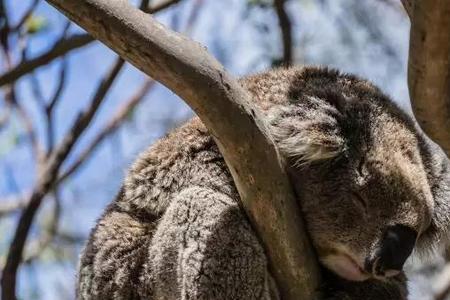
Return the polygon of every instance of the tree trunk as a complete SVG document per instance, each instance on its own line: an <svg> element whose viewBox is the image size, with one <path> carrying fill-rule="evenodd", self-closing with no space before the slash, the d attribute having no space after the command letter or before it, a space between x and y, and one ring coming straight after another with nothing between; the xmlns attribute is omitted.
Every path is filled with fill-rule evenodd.
<svg viewBox="0 0 450 300"><path fill-rule="evenodd" d="M408 81L412 107L417 120L427 135L442 147L450 155L450 1L446 0L414 1L403 1L405 8L409 13L411 20L410 49L408 71Z"/></svg>

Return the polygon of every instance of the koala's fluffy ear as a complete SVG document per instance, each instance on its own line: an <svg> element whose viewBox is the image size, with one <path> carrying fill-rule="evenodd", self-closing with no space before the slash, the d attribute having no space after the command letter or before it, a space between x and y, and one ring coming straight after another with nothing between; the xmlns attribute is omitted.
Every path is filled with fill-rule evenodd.
<svg viewBox="0 0 450 300"><path fill-rule="evenodd" d="M286 106L282 105L271 108L269 112L269 120L272 134L279 149L285 157L292 159L295 165L302 165L317 161L333 158L340 154L345 148L345 139L342 133L338 121L340 114L336 107L324 101L313 97L309 97L308 101L303 103L298 103Z"/></svg>

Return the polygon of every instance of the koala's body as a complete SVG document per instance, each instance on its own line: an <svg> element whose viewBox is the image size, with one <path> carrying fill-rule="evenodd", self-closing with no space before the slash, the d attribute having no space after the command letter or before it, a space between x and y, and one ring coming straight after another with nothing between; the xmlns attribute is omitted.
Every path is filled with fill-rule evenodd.
<svg viewBox="0 0 450 300"><path fill-rule="evenodd" d="M324 292L328 298L345 299L406 299L405 279L401 268L414 249L425 250L435 249L446 242L450 215L449 163L442 151L419 132L413 121L378 89L367 81L326 69L306 67L276 70L243 79L242 83L267 118L276 143L286 160L310 236L324 270L326 285ZM80 262L77 294L79 299L278 299L278 291L268 269L268 262L261 245L239 204L239 196L227 167L211 135L197 117L159 141L139 157L129 172L118 196L108 207L93 230Z"/></svg>

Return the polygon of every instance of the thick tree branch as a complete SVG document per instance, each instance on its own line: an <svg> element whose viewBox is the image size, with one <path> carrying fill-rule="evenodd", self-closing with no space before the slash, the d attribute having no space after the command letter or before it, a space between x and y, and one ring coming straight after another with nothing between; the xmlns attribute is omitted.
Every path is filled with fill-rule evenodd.
<svg viewBox="0 0 450 300"><path fill-rule="evenodd" d="M46 156L49 156L53 150L55 138L54 125L53 115L53 111L55 107L60 100L66 83L67 75L66 77L67 69L67 65L65 57L62 58L61 66L58 78L58 83L52 96L45 107L46 122L47 128L46 127L47 143L47 151Z"/></svg>
<svg viewBox="0 0 450 300"><path fill-rule="evenodd" d="M60 167L78 139L91 122L106 95L123 66L124 62L120 57L113 65L111 69L99 85L88 108L78 116L71 129L65 136L63 140L58 146L48 159L38 175L38 180L25 208L22 212L7 255L5 266L3 270L1 279L2 295L1 299L8 300L16 300L15 292L17 272L19 266L22 259L23 251L34 217L44 197L51 189L55 183Z"/></svg>
<svg viewBox="0 0 450 300"><path fill-rule="evenodd" d="M50 50L43 54L37 57L21 63L4 74L0 76L0 87L5 85L10 84L27 74L42 66L46 65L55 59L75 49L80 48L88 44L94 40L90 35L86 34L77 34L70 37L62 39L56 43Z"/></svg>
<svg viewBox="0 0 450 300"><path fill-rule="evenodd" d="M434 1L416 1L413 6L411 1L407 1L406 7L413 7L413 17L411 21L410 46L408 74L409 88L413 110L416 118L425 132L450 155L450 33L450 1L444 0Z"/></svg>
<svg viewBox="0 0 450 300"><path fill-rule="evenodd" d="M87 0L74 1L66 0L47 0L53 5L86 30L115 51L125 59L175 92L193 108L214 136L226 160L240 194L243 205L264 245L271 263L271 270L276 280L283 299L314 299L319 275L315 257L303 225L301 215L288 178L279 158L277 150L268 134L260 111L249 101L247 93L202 46L165 28L151 17L132 7L127 1ZM265 171L261 172L260 163L265 162Z"/></svg>
<svg viewBox="0 0 450 300"><path fill-rule="evenodd" d="M55 90L52 96L48 102L48 107L47 105L46 110L50 113L52 112L57 103L60 99L61 95L66 83L67 75L66 77L67 71L67 62L65 58L63 57L62 59L61 66L58 78L59 80Z"/></svg>
<svg viewBox="0 0 450 300"><path fill-rule="evenodd" d="M6 5L5 0L0 0L0 45L3 52L7 60L9 60L9 39L10 27L9 16L8 14Z"/></svg>
<svg viewBox="0 0 450 300"><path fill-rule="evenodd" d="M286 0L274 0L274 7L278 17L279 25L281 32L283 44L283 56L282 63L284 66L288 66L292 65L293 61L293 55L292 32L292 25L288 14L285 8Z"/></svg>

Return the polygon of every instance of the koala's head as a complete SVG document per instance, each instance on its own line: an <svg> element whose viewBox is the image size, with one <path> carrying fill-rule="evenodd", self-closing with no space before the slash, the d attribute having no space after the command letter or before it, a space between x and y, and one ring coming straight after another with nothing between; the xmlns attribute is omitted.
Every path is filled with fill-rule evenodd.
<svg viewBox="0 0 450 300"><path fill-rule="evenodd" d="M437 178L430 169L431 156L422 136L417 130L412 120L394 104L376 87L364 80L324 69L305 69L292 81L289 95L290 103L276 106L269 113L273 132L278 146L289 162L291 175L301 206L308 230L321 262L340 276L349 280L360 281L370 278L383 278L393 276L401 272L403 265L414 249L421 246L431 248L431 243L441 238L450 217L443 217L443 207L448 212L448 206L444 200L436 201L438 183L431 182ZM436 206L440 207L437 213Z"/></svg>

